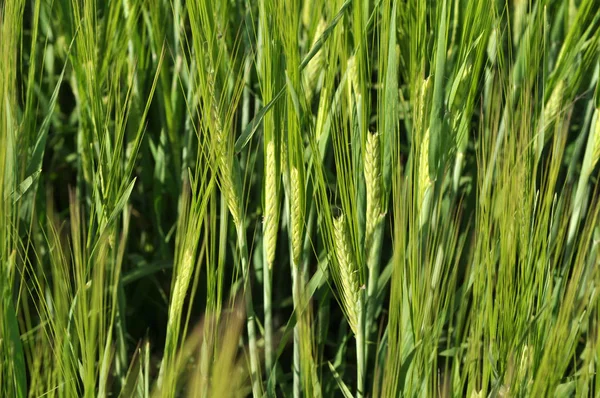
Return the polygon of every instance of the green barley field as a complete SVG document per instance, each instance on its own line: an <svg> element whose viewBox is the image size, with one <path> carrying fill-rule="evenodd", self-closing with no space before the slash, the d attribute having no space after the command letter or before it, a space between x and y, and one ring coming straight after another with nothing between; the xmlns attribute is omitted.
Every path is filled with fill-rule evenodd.
<svg viewBox="0 0 600 398"><path fill-rule="evenodd" d="M600 0L0 0L0 397L46 397L291 397L581 397L600 396Z"/></svg>

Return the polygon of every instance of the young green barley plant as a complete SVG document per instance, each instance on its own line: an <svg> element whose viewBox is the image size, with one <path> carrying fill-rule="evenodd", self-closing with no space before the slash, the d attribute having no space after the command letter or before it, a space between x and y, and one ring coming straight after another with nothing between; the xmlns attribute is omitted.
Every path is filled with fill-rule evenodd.
<svg viewBox="0 0 600 398"><path fill-rule="evenodd" d="M364 165L364 174L366 189L366 223L365 244L366 248L371 247L374 233L382 217L382 196L381 177L382 179L381 166L380 137L376 134L368 133L366 143Z"/></svg>
<svg viewBox="0 0 600 398"><path fill-rule="evenodd" d="M337 218L333 221L335 244L335 253L339 269L341 282L343 287L342 300L348 317L348 321L353 331L358 334L358 321L359 291L360 287L358 281L357 274L358 270L354 258L344 216L342 215Z"/></svg>
<svg viewBox="0 0 600 398"><path fill-rule="evenodd" d="M251 290L248 248L242 216L243 210L239 171L233 158L220 118L219 106L216 100L214 92L214 83L209 75L210 93L212 104L211 108L214 133L213 141L214 151L213 155L217 165L217 172L219 176L220 187L233 220L237 237L237 246L240 256L240 266L243 278L246 305L247 327L249 342L249 351L253 391L255 397L259 397L261 389L257 345L257 334L255 324Z"/></svg>
<svg viewBox="0 0 600 398"><path fill-rule="evenodd" d="M303 247L303 232L304 224L303 193L304 189L298 169L292 166L290 173L290 202L291 224L291 242L293 263L296 267L300 265Z"/></svg>
<svg viewBox="0 0 600 398"><path fill-rule="evenodd" d="M598 0L489 1L485 0L256 0L122 0L0 0L0 397L361 397L564 397L597 396L600 391L600 271L600 5Z"/></svg>
<svg viewBox="0 0 600 398"><path fill-rule="evenodd" d="M18 114L16 90L17 62L17 48L20 40L24 2L11 2L3 5L0 9L0 34L2 38L0 64L4 74L0 79L0 93L3 105L0 120L0 255L2 265L0 272L3 282L0 291L0 318L2 322L0 329L0 352L2 364L0 371L0 383L3 393L16 396L25 396L27 392L26 366L23 345L20 338L18 319L19 312L14 300L16 283L19 279L18 275L16 250L18 246L16 218L20 201L13 201L13 194L17 186L18 170L16 162L16 133L18 125Z"/></svg>
<svg viewBox="0 0 600 398"><path fill-rule="evenodd" d="M275 149L275 143L272 141L266 145L265 167L266 171L265 176L265 203L264 226L264 241L266 260L268 267L272 268L275 257L276 251L278 216L279 210L277 190L278 184Z"/></svg>
<svg viewBox="0 0 600 398"><path fill-rule="evenodd" d="M263 219L263 256L265 256L264 269L263 273L264 295L265 327L265 353L267 370L271 371L273 364L273 356L272 351L273 337L272 314L271 304L272 302L272 276L271 272L273 268L275 258L278 232L279 208L278 185L279 187L275 149L275 145L272 139L266 146L265 165L264 201L265 205Z"/></svg>

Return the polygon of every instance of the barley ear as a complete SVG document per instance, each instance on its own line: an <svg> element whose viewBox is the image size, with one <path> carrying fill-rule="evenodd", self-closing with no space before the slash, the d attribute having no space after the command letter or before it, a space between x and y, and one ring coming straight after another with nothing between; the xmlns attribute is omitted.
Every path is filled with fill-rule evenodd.
<svg viewBox="0 0 600 398"><path fill-rule="evenodd" d="M220 187L232 216L236 228L241 226L241 206L238 197L239 197L233 178L233 168L230 160L232 155L231 150L226 138L221 120L220 110L216 99L213 79L209 75L209 88L211 96L211 115L215 132L214 141L214 154L216 163L218 167L220 180Z"/></svg>
<svg viewBox="0 0 600 398"><path fill-rule="evenodd" d="M325 61L325 54L323 49L321 48L308 63L303 73L303 82L308 101L310 102L317 87L318 80L323 70L323 66ZM321 19L316 29L311 47L315 45L317 40L321 37L327 26L326 20Z"/></svg>
<svg viewBox="0 0 600 398"><path fill-rule="evenodd" d="M279 210L278 205L277 176L275 150L274 142L271 140L267 145L265 169L265 204L264 223L263 227L264 233L263 242L265 249L267 263L269 268L272 268L275 256L277 237L278 214Z"/></svg>
<svg viewBox="0 0 600 398"><path fill-rule="evenodd" d="M546 128L550 126L558 117L560 113L561 109L561 105L565 89L565 84L563 80L559 80L557 84L553 90L544 108L542 119L545 125L542 127Z"/></svg>
<svg viewBox="0 0 600 398"><path fill-rule="evenodd" d="M547 102L544 106L540 122L540 126L538 129L537 138L534 143L537 156L539 158L542 152L546 138L546 131L550 129L551 127L559 118L565 89L565 85L563 80L559 80L557 84L554 88Z"/></svg>
<svg viewBox="0 0 600 398"><path fill-rule="evenodd" d="M364 171L366 190L366 239L367 245L369 245L373 234L378 224L381 217L382 208L381 199L382 192L381 187L381 166L379 136L378 135L369 133L367 136L365 154L364 167Z"/></svg>
<svg viewBox="0 0 600 398"><path fill-rule="evenodd" d="M313 15L314 9L314 5L312 0L306 0L303 2L302 11L302 22L304 26L304 27L308 29L311 23L312 13Z"/></svg>
<svg viewBox="0 0 600 398"><path fill-rule="evenodd" d="M358 84L358 74L355 57L353 54L347 61L347 71L349 83L348 88L348 97L351 98L352 96L352 92L357 93L359 89Z"/></svg>
<svg viewBox="0 0 600 398"><path fill-rule="evenodd" d="M234 223L238 229L241 225L241 208L238 200L238 196L235 191L235 187L233 181L233 176L231 164L227 160L223 159L219 161L220 177L220 187L232 216Z"/></svg>
<svg viewBox="0 0 600 398"><path fill-rule="evenodd" d="M593 134L593 146L591 162L590 172L593 170L600 159L600 110L598 107L596 110L595 125L590 133Z"/></svg>
<svg viewBox="0 0 600 398"><path fill-rule="evenodd" d="M169 307L169 314L167 326L167 333L165 347L165 353L170 356L168 360L166 356L160 367L159 376L159 383L163 382L162 381L167 367L171 365L170 361L175 352L178 341L178 334L177 332L187 291L192 277L194 264L194 249L188 244L183 253L179 255L177 275L175 281L173 289L173 295Z"/></svg>
<svg viewBox="0 0 600 398"><path fill-rule="evenodd" d="M345 221L344 214L334 219L333 225L334 229L334 242L335 252L339 268L339 277L341 282L342 292L342 304L344 305L349 324L355 334L358 332L358 319L359 289L359 284L357 276L357 269L355 263L350 238Z"/></svg>
<svg viewBox="0 0 600 398"><path fill-rule="evenodd" d="M425 130L426 123L425 120L426 120L425 116L427 112L427 103L429 98L429 94L431 87L431 79L428 77L421 82L421 84L416 93L415 103L414 107L415 107L414 123L413 124L415 131L421 131Z"/></svg>
<svg viewBox="0 0 600 398"><path fill-rule="evenodd" d="M429 148L430 134L429 129L427 129L420 144L419 162L418 173L419 177L418 182L418 198L419 218L420 228L424 225L427 220L431 195L431 189L432 183L429 174Z"/></svg>
<svg viewBox="0 0 600 398"><path fill-rule="evenodd" d="M177 316L170 316L168 328L176 327L171 322L177 320L183 308L185 298L189 285L192 276L192 272L194 264L194 257L193 250L189 247L185 248L175 282L174 289L173 298L171 302L171 314L175 314Z"/></svg>
<svg viewBox="0 0 600 398"><path fill-rule="evenodd" d="M303 223L302 206L302 187L298 170L296 167L292 166L290 170L290 186L291 190L290 205L290 212L292 223L291 227L292 237L292 252L294 264L298 265L300 262L302 250Z"/></svg>

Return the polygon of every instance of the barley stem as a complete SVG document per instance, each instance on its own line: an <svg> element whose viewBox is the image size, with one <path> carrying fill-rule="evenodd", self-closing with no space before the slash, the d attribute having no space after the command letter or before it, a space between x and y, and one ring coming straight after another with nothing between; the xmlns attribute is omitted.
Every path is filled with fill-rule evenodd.
<svg viewBox="0 0 600 398"><path fill-rule="evenodd" d="M302 214L301 196L303 192L303 187L300 181L299 173L297 167L291 167L290 172L290 188L289 213L291 222L291 226L292 278L292 297L295 308L300 308L300 285L299 274L302 258L302 231L303 227ZM300 318L298 317L296 325L294 326L293 369L293 394L294 398L299 398L301 395L301 386L300 371L301 367L300 346Z"/></svg>
<svg viewBox="0 0 600 398"><path fill-rule="evenodd" d="M359 301L357 307L358 324L356 336L357 366L357 389L356 398L362 398L365 391L366 349L365 332L365 312L363 311L364 305L364 294L359 291Z"/></svg>
<svg viewBox="0 0 600 398"><path fill-rule="evenodd" d="M276 375L273 368L273 334L272 311L272 273L266 261L263 261L263 289L264 311L265 355L265 364L269 381L269 384L275 385L276 381L275 377Z"/></svg>
<svg viewBox="0 0 600 398"><path fill-rule="evenodd" d="M253 397L257 398L262 396L258 358L258 354L255 325L254 319L255 315L252 300L251 284L249 280L248 258L248 254L244 229L240 225L236 227L237 231L238 245L244 282L244 288L247 323L247 327L249 343L249 348L250 362L252 385Z"/></svg>
<svg viewBox="0 0 600 398"><path fill-rule="evenodd" d="M293 331L293 338L294 342L293 349L293 398L301 398L301 387L300 370L301 366L300 349L300 332L298 322L300 322L300 314L297 314L297 321ZM293 298L294 308L300 308L299 295L299 287L298 264L292 264L292 280Z"/></svg>
<svg viewBox="0 0 600 398"><path fill-rule="evenodd" d="M277 237L278 232L277 228L279 216L278 195L277 191L278 179L277 166L275 152L275 142L272 140L265 145L265 172L264 195L263 244L263 282L265 345L265 362L268 373L272 373L271 377L275 376L273 369L273 354L272 350L273 344L272 308L271 304L272 298L272 279L271 270L275 256Z"/></svg>

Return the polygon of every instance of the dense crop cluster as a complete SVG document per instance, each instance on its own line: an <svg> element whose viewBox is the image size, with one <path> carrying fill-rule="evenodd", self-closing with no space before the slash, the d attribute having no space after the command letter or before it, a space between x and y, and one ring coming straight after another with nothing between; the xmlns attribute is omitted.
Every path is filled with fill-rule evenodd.
<svg viewBox="0 0 600 398"><path fill-rule="evenodd" d="M600 0L0 0L0 396L5 397L429 397L502 397L593 396L600 393L600 163Z"/></svg>

